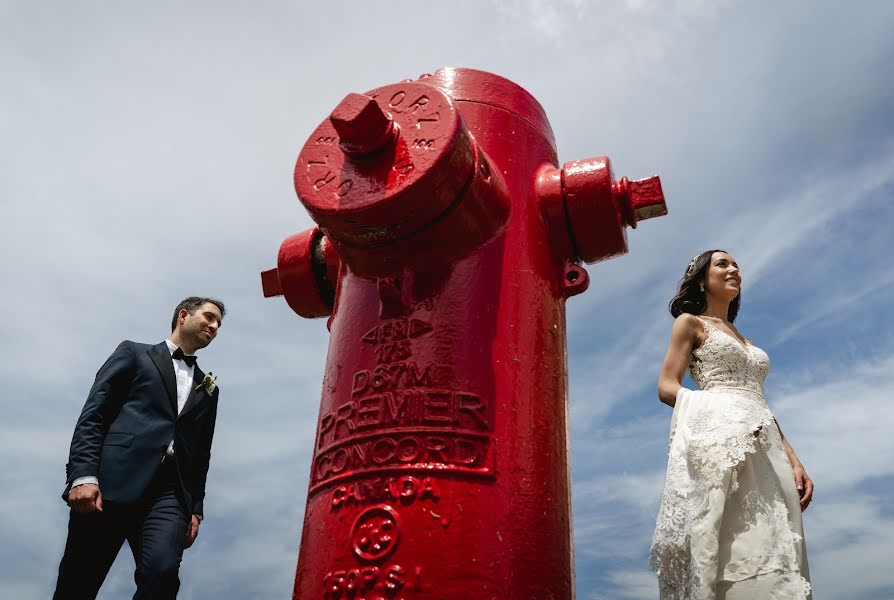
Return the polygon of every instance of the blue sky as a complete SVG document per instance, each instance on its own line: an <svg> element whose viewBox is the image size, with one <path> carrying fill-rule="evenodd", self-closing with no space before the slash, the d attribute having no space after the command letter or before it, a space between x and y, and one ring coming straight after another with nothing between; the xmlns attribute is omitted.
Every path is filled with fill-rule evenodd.
<svg viewBox="0 0 894 600"><path fill-rule="evenodd" d="M343 96L449 65L482 68L513 79L540 99L556 133L560 162L608 153L619 176L661 175L671 214L630 231L630 255L588 267L592 286L568 304L572 468L577 596L586 600L655 598L656 584L645 564L662 482L670 411L658 402L654 387L672 321L665 307L690 256L712 246L728 249L743 267L743 307L736 325L772 356L768 401L818 488L804 523L817 599L869 600L894 597L894 575L887 562L894 543L894 454L892 400L894 396L894 271L890 230L894 224L894 56L894 4L878 2L709 2L701 0L590 2L483 1L384 6L372 3L234 2L77 3L6 1L0 4L0 271L5 288L0 298L0 391L6 416L0 423L0 597L26 600L49 597L64 542L67 510L59 498L71 431L98 366L123 338L152 342L164 339L173 306L184 294L209 293L225 299L230 313L216 342L200 355L201 365L219 375L221 404L201 536L184 560L182 599L279 598L291 593L327 342L325 322L300 320L281 299L263 300L258 272L273 266L281 239L310 225L292 190L291 173L298 150L314 127ZM100 598L130 597L132 561L124 550Z"/></svg>

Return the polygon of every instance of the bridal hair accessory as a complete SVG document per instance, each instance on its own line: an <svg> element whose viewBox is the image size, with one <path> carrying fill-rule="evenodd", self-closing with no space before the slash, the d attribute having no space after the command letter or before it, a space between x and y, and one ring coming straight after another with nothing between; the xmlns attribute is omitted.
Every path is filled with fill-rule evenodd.
<svg viewBox="0 0 894 600"><path fill-rule="evenodd" d="M692 274L692 273L695 269L696 262L700 255L695 255L689 263L687 269L686 273L687 275Z"/></svg>
<svg viewBox="0 0 894 600"><path fill-rule="evenodd" d="M196 386L195 391L199 391L200 389L204 388L206 394L211 395L217 387L216 384L216 378L211 371L205 375L202 382Z"/></svg>

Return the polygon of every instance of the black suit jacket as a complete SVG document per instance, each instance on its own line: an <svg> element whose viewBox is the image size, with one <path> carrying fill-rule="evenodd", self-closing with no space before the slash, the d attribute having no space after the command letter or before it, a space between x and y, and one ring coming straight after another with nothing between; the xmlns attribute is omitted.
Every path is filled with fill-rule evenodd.
<svg viewBox="0 0 894 600"><path fill-rule="evenodd" d="M66 472L67 483L63 496L66 501L73 481L82 476L97 476L104 502L130 503L139 499L150 483L172 438L181 489L188 513L203 516L203 501L217 410L219 389L208 395L202 387L196 391L205 374L195 365L193 388L181 413L177 414L176 381L170 352L164 342L153 346L124 340L99 370L74 431Z"/></svg>

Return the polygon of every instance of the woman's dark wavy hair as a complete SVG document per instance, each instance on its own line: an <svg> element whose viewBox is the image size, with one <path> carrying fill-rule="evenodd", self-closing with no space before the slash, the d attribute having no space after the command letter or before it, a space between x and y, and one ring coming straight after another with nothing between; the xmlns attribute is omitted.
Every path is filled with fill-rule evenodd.
<svg viewBox="0 0 894 600"><path fill-rule="evenodd" d="M727 251L716 249L712 249L703 252L695 257L692 262L688 265L687 270L679 284L677 293L669 304L670 312L674 318L683 313L698 315L702 314L706 308L706 294L700 287L700 283L704 283L706 275L713 253ZM735 319L740 308L741 296L741 291L730 303L728 311L728 320L732 323Z"/></svg>

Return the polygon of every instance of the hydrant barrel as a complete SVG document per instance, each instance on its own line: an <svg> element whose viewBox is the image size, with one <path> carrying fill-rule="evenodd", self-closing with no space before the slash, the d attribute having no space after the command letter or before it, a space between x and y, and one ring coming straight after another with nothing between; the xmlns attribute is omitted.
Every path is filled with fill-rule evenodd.
<svg viewBox="0 0 894 600"><path fill-rule="evenodd" d="M552 130L541 106L527 91L500 76L469 69L443 69L430 76L348 96L315 131L300 153L295 172L296 191L340 262L329 324L331 333L293 598L568 599L574 598L568 442L565 299L586 290L589 278L580 261L598 260L626 252L625 228L666 209L658 180L616 181L605 157L558 166ZM293 306L317 305L317 288L307 285L306 270L286 266L264 274L265 291L276 292L275 282L295 277Z"/></svg>

